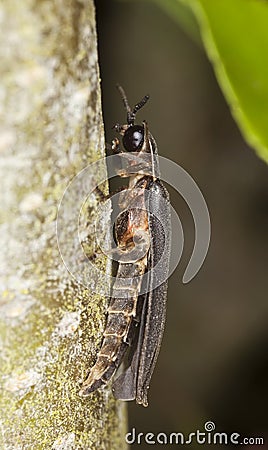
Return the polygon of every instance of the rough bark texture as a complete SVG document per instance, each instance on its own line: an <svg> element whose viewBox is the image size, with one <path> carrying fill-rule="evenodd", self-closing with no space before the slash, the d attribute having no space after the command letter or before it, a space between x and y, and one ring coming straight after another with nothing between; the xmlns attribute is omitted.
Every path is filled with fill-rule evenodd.
<svg viewBox="0 0 268 450"><path fill-rule="evenodd" d="M111 269L104 257L96 262L102 275L90 274L90 269L81 256L81 245L70 238L76 234L78 217L73 217L72 209L78 196L71 196L61 229L61 249L66 254L73 273L83 273L83 279L91 278L87 288L69 274L61 258L57 244L56 226L58 206L68 182L84 167L104 155L104 144L97 57L94 5L91 0L54 1L50 0L3 0L0 7L1 77L0 99L1 223L0 241L1 249L0 347L1 351L1 424L0 449L124 449L125 417L124 405L114 400L108 387L85 399L80 398L78 394L82 382L94 361L104 325L106 301L100 286ZM97 198L92 194L81 211L79 232L84 242L85 253L90 256L93 246L90 240L93 222L98 209ZM98 184L97 173L91 173L91 185ZM105 221L100 221L100 234L105 232Z"/></svg>

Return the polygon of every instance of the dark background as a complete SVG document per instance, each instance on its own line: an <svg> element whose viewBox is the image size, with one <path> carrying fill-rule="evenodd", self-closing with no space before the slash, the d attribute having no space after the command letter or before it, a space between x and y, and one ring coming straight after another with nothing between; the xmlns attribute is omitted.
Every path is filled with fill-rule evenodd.
<svg viewBox="0 0 268 450"><path fill-rule="evenodd" d="M212 232L210 248L203 267L191 283L182 285L182 277L191 253L194 241L194 224L189 210L179 195L170 189L172 203L179 215L184 229L185 245L183 256L177 269L170 278L166 329L159 359L149 391L149 407L146 409L133 403L129 403L129 429L135 427L137 432L193 432L197 429L203 430L204 423L211 419L216 425L216 431L239 433L244 436L268 436L268 376L267 289L268 285L267 268L268 182L267 167L245 143L234 121L203 49L191 40L172 19L151 2L124 2L96 0L104 118L107 142L113 137L112 125L125 122L125 113L115 85L119 82L125 88L131 106L149 92L150 101L138 116L139 120L147 119L151 131L157 141L159 153L181 165L197 182L208 204L212 225ZM130 448L146 448L145 443ZM200 447L193 444L191 448Z"/></svg>

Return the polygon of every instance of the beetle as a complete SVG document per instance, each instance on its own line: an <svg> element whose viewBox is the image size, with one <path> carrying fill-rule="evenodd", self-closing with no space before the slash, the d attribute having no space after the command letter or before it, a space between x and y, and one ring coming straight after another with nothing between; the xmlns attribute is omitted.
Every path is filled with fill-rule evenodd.
<svg viewBox="0 0 268 450"><path fill-rule="evenodd" d="M171 227L169 194L159 178L159 165L157 157L158 152L155 140L149 131L147 121L135 125L136 113L147 103L149 96L147 95L131 109L122 86L117 86L127 113L127 123L123 125L117 124L113 127L122 136L123 150L121 150L119 138L112 140L112 150L119 156L126 167L118 171L119 176L129 178L129 187L120 193L119 207L121 212L117 218L114 231L117 246L114 250L119 260L115 282L112 288L103 340L95 363L83 384L79 395L87 396L109 381L122 363L126 360L126 368L112 384L112 390L116 399L128 401L133 400L144 406L148 406L148 390L159 352L164 329L166 311L168 270L170 249Z"/></svg>

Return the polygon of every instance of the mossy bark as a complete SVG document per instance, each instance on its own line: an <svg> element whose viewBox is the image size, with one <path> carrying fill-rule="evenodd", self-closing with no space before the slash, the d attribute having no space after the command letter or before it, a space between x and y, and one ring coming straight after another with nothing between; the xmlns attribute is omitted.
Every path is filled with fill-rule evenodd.
<svg viewBox="0 0 268 450"><path fill-rule="evenodd" d="M72 274L67 271L58 249L56 228L59 203L68 184L81 170L104 155L104 142L98 69L94 6L91 0L74 0L54 2L50 0L16 0L12 1L4 0L0 7L1 60L0 143L1 197L0 269L1 275L0 320L1 376L1 422L0 449L112 449L125 448L125 412L123 404L114 400L108 387L85 399L80 398L78 394L82 382L94 361L104 325L106 301L101 285L109 274L110 266L105 258L97 260L99 271L92 274L85 261L92 251L92 223L97 219L98 199L93 194L86 199L79 218L73 216L72 207L79 191L79 178L75 197L70 196L60 230L61 253L68 256L67 265ZM84 254L78 239L76 244L71 239L77 233L78 218L80 237L83 241ZM98 183L97 174L88 172L92 188ZM88 286L76 280L79 273L84 274L83 280L90 278ZM102 218L101 225L105 235L105 224Z"/></svg>

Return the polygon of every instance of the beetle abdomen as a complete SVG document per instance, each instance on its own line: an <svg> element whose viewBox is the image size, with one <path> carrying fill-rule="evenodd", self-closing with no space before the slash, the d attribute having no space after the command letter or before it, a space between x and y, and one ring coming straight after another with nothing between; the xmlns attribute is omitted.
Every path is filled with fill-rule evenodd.
<svg viewBox="0 0 268 450"><path fill-rule="evenodd" d="M117 277L115 281L109 306L107 320L105 330L103 336L103 341L95 364L92 368L80 391L80 395L86 396L108 382L121 363L126 351L131 343L133 336L133 328L137 325L132 321L138 322L139 318L136 311L138 298L141 282L141 276L144 272L146 268L147 258L142 258L144 259L134 264L119 264ZM126 287L125 282L128 278L128 286Z"/></svg>

